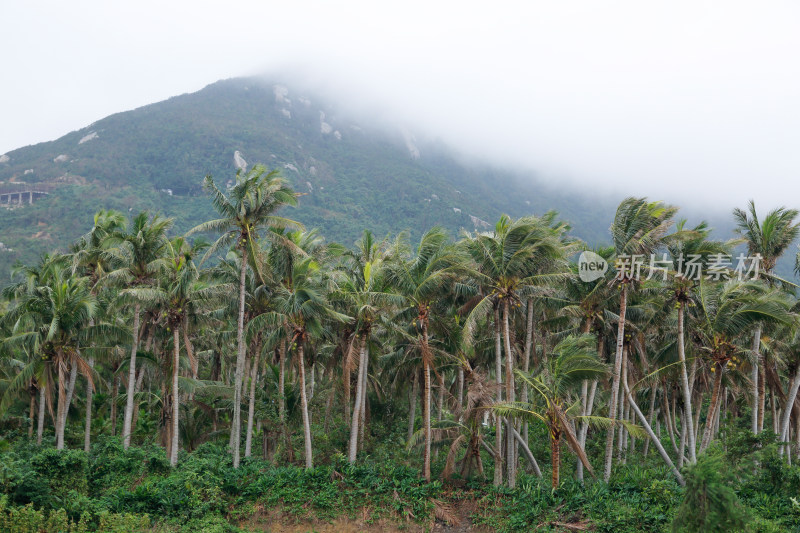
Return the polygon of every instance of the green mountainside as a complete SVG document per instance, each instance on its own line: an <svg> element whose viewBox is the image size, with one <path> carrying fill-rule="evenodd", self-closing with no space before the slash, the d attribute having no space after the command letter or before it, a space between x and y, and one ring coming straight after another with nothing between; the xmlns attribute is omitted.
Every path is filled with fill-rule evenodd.
<svg viewBox="0 0 800 533"><path fill-rule="evenodd" d="M212 205L202 189L203 176L211 174L222 187L235 175L234 155L237 151L250 167L257 163L279 169L297 191L304 193L291 217L319 230L328 239L351 244L366 227L379 235L408 230L413 234L438 223L456 235L462 229L473 231L491 227L502 213L517 216L554 209L573 226L573 234L593 244L608 242L608 230L616 205L602 190L577 192L474 160L437 141L415 138L413 133L398 127L379 126L355 119L321 96L258 78L238 78L213 83L202 90L110 116L53 141L21 148L0 156L0 194L34 188L50 194L23 206L0 204L0 285L5 284L10 267L17 261L32 263L41 252L63 248L89 228L94 212L104 207L133 213L147 208L175 218L177 232L213 217ZM729 237L730 221L714 221Z"/></svg>
<svg viewBox="0 0 800 533"><path fill-rule="evenodd" d="M350 244L366 227L381 235L410 229L412 234L437 223L453 231L482 229L505 213L515 216L555 209L572 222L578 235L589 240L603 240L614 205L600 206L581 198L486 165L463 163L465 159L439 142L417 141L409 131L365 125L338 113L336 107L311 94L297 93L287 87L252 78L220 81L197 92L108 117L58 139L14 150L0 159L0 192L24 190L32 184L50 186L50 195L13 209L0 209L0 242L14 251L0 251L0 270L4 279L14 261L32 262L41 251L61 248L88 229L94 212L102 207L127 211L154 210L175 218L179 232L214 215L209 200L202 190L202 178L209 173L223 186L235 175L234 153L238 151L250 167L258 162L279 170L303 196L291 216L309 227L318 227L326 238Z"/></svg>

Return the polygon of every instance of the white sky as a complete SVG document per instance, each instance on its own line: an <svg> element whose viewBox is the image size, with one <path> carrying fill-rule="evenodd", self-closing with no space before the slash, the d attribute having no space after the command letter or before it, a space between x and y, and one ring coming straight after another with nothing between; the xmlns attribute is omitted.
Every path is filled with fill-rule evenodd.
<svg viewBox="0 0 800 533"><path fill-rule="evenodd" d="M794 2L608 2L452 2L418 1L317 2L301 1L265 2L143 1L5 1L0 4L0 152L55 138L111 114L196 90L219 79L285 68L298 69L355 105L368 106L428 132L472 154L532 169L545 179L579 183L585 190L640 194L727 211L753 197L760 205L800 205L800 4Z"/></svg>

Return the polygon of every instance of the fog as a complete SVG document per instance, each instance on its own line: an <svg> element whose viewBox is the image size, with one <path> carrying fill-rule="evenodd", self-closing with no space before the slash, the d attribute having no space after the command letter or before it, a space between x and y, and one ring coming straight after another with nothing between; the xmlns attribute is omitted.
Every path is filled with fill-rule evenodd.
<svg viewBox="0 0 800 533"><path fill-rule="evenodd" d="M800 60L800 5L792 2L502 2L228 2L224 10L209 2L139 2L132 4L79 2L6 2L0 8L3 80L0 89L0 154L28 144L54 139L110 114L196 90L221 78L287 71L348 106L441 139L465 153L508 167L523 169L547 183L575 187L584 192L644 195L706 210L728 212L753 197L759 206L800 205Z"/></svg>

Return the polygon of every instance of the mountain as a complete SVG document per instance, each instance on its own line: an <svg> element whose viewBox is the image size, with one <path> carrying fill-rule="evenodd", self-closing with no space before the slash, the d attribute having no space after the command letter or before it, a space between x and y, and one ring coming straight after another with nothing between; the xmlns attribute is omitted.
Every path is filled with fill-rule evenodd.
<svg viewBox="0 0 800 533"><path fill-rule="evenodd" d="M471 160L436 140L422 139L405 128L380 126L355 119L321 96L256 78L221 80L197 92L110 116L53 141L21 148L0 156L0 208L0 242L0 272L5 280L13 261L33 262L41 251L61 248L89 229L93 213L102 207L134 212L145 209L176 217L176 230L183 231L213 216L212 205L202 189L202 178L209 173L223 186L235 177L235 160L279 169L302 195L298 208L286 214L310 227L318 227L327 239L351 244L366 227L380 235L408 230L414 235L437 223L454 232L489 228L503 212L515 216L555 209L573 224L576 234L590 241L604 240L614 204L598 205L596 198L582 197L513 172ZM44 192L32 199L26 190ZM24 202L18 206L19 192L23 192Z"/></svg>

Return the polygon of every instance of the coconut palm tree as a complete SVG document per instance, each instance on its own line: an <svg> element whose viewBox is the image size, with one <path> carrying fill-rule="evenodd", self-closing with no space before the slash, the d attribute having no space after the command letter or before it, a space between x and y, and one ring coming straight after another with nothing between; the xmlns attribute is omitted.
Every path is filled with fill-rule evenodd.
<svg viewBox="0 0 800 533"><path fill-rule="evenodd" d="M296 205L296 195L276 169L268 173L264 166L257 165L245 174L237 172L235 183L227 195L218 188L210 175L205 177L204 186L211 194L214 207L221 217L201 224L192 229L189 234L200 232L223 232L206 254L205 259L222 247L233 244L243 259L240 266L239 291L239 307L237 329L237 356L235 369L232 432L231 438L234 467L238 469L240 458L241 402L246 345L244 336L245 300L245 279L248 266L252 262L258 268L258 242L260 234L269 227L286 228L300 225L296 222L276 215L277 210L286 205Z"/></svg>
<svg viewBox="0 0 800 533"><path fill-rule="evenodd" d="M596 359L596 339L590 335L574 336L570 335L555 346L550 357L541 361L540 366L529 375L517 370L516 375L530 387L534 395L530 403L507 402L494 405L492 409L502 416L516 416L527 420L532 423L542 423L547 427L550 437L552 468L552 486L557 489L560 479L560 452L563 437L568 445L589 472L593 473L592 467L574 429L574 423L586 420L594 425L613 425L613 421L601 417L580 415L579 387L583 381L599 379L608 374L608 368ZM637 430L631 426L630 431Z"/></svg>
<svg viewBox="0 0 800 533"><path fill-rule="evenodd" d="M112 234L123 230L125 226L125 217L121 212L102 209L95 214L93 226L90 231L79 239L73 247L72 262L74 271L79 267L84 269L90 283L90 289L93 295L97 295L98 282L108 269L108 258L105 253L108 247L108 237ZM87 379L84 450L87 454L90 450L93 395L93 388ZM90 367L94 369L94 357L89 355L88 362Z"/></svg>
<svg viewBox="0 0 800 533"><path fill-rule="evenodd" d="M781 207L771 210L761 222L751 199L747 212L739 208L734 209L733 214L737 226L736 233L742 237L748 248L749 257L760 256L760 270L771 285L775 282L774 269L778 260L800 234L800 224L795 221L799 214L798 210ZM761 343L762 325L754 324L752 353L754 357L751 377L752 381L753 403L751 430L758 434L763 428L763 422L765 398L765 361L760 349Z"/></svg>
<svg viewBox="0 0 800 533"><path fill-rule="evenodd" d="M651 202L644 198L631 198L625 198L618 208L610 229L617 261L628 261L628 265L618 264L617 276L615 280L620 289L620 303L614 364L608 418L616 421L625 331L625 325L628 294L631 286L637 281L635 268L627 268L637 259L649 258L664 242L677 208L658 202ZM604 472L604 479L607 483L610 479L614 442L614 428L610 427L607 432Z"/></svg>
<svg viewBox="0 0 800 533"><path fill-rule="evenodd" d="M505 383L506 401L515 402L514 368L510 329L511 311L521 307L524 296L534 293L534 288L554 279L565 272L567 267L563 260L569 249L561 239L562 226L553 227L554 212L542 218L526 217L514 220L504 214L496 225L494 234L479 234L465 240L465 247L477 267L470 274L483 289L484 297L474 308L467 319L466 328L469 340L478 318L487 315L490 309L494 309L496 340L496 380L498 384L502 382L501 335L506 356ZM511 420L506 420L506 443L502 444L501 429L497 433L497 448L506 450L505 454L509 486L514 487L516 478L514 452L516 445L511 427ZM502 400L502 389L498 388L498 401ZM497 478L498 465L495 472Z"/></svg>
<svg viewBox="0 0 800 533"><path fill-rule="evenodd" d="M320 265L314 258L307 257L294 263L289 285L277 285L273 298L273 310L255 317L251 322L256 329L267 326L280 327L287 327L290 334L290 348L296 353L300 385L301 406L304 431L305 461L306 468L313 468L313 455L306 384L305 351L311 341L330 334L326 322L331 321L344 322L351 321L350 317L337 312L330 306Z"/></svg>
<svg viewBox="0 0 800 533"><path fill-rule="evenodd" d="M172 219L164 218L158 215L149 216L148 212L141 212L132 219L129 229L114 232L105 239L109 247L106 253L111 269L104 278L104 283L115 285L125 288L143 288L154 284L164 264L162 253L167 242L166 232L172 225ZM140 324L142 305L140 301L133 299L133 314L132 339L127 391L127 396L123 427L123 446L126 450L130 445L136 382L136 357L140 339Z"/></svg>
<svg viewBox="0 0 800 533"><path fill-rule="evenodd" d="M407 259L407 247L403 238L398 239L395 247L393 260L386 265L387 282L404 298L403 310L401 316L407 324L409 317L416 328L422 357L423 373L423 420L425 439L425 448L423 456L423 474L426 480L430 481L431 419L431 369L434 357L430 345L429 329L432 316L438 298L446 292L454 276L463 266L463 258L449 245L447 233L441 227L434 227L423 234L414 256Z"/></svg>
<svg viewBox="0 0 800 533"><path fill-rule="evenodd" d="M713 420L720 403L720 393L723 375L731 367L736 367L739 359L744 357L747 351L740 341L742 335L751 330L755 324L788 324L794 318L790 311L790 301L787 296L760 283L734 280L723 283L714 283L703 279L697 292L699 315L695 333L699 338L714 377L714 381L704 434L699 451L706 449L710 443L714 427Z"/></svg>
<svg viewBox="0 0 800 533"><path fill-rule="evenodd" d="M3 343L13 347L24 347L39 355L44 364L45 381L50 387L58 380L58 404L55 422L56 448L60 450L64 448L64 431L75 379L68 379L68 375L74 371L86 376L91 385L91 369L79 352L95 332L96 328L90 328L89 324L97 309L96 299L90 292L88 278L73 276L68 268L60 266L53 269L45 284L34 287L20 296L15 306L8 313L4 319L17 326ZM27 369L21 373L28 380L32 377L38 362L34 360L30 362ZM49 390L46 397L53 398L53 391Z"/></svg>

